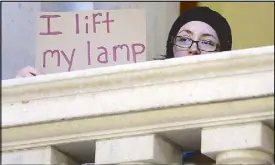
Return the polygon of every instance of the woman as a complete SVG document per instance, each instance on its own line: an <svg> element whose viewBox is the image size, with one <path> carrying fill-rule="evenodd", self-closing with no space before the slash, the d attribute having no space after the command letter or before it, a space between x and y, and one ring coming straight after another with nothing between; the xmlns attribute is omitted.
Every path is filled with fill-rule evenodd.
<svg viewBox="0 0 275 165"><path fill-rule="evenodd" d="M231 28L225 18L218 13L212 10L207 7L195 7L181 14L174 23L169 33L166 48L166 54L157 59L164 59L182 57L192 55L197 55L210 53L214 52L227 51L231 50L232 44ZM21 77L34 76L39 75L39 70L29 66L22 69L18 72L17 77Z"/></svg>
<svg viewBox="0 0 275 165"><path fill-rule="evenodd" d="M177 19L174 23L169 33L169 34L166 46L166 54L157 59L164 59L181 57L193 55L197 55L231 50L232 44L231 28L225 18L218 13L212 10L207 7L196 7L182 13Z"/></svg>

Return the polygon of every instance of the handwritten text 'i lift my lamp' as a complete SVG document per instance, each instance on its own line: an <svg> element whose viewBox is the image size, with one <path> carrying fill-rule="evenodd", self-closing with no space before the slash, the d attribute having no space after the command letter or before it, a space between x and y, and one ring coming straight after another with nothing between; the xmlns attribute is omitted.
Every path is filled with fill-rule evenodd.
<svg viewBox="0 0 275 165"><path fill-rule="evenodd" d="M121 50L126 47L127 55L127 61L130 61L130 49L131 48L132 55L134 63L135 61L136 63L136 56L143 53L145 50L145 45L141 43L133 43L135 44L131 44L131 47L129 48L128 44L121 44L113 46L113 61L116 62L117 60L117 49L120 48ZM43 66L45 69L46 65L46 56L48 53L51 54L51 58L56 53L58 58L57 65L58 66L60 66L60 53L61 53L69 66L68 71L70 71L72 66L74 56L75 52L75 49L73 49L71 54L71 58L69 59L66 54L63 50L53 50L49 49L43 52ZM97 26L95 25L100 24L106 24L107 28L107 33L111 33L110 28L110 24L115 22L115 20L110 20L110 13L106 11L105 16L105 20L101 21L96 21L96 17L97 19L99 15L102 20L104 14L100 13L92 14L93 22L93 33L96 33ZM47 23L47 32L40 32L39 35L61 35L64 34L60 31L51 31L51 19L62 17L59 15L41 15L40 18L45 19L46 19ZM98 55L97 60L100 63L108 63L108 51L106 47L102 46L98 47L97 46L97 50L102 50L102 52ZM79 14L75 14L75 23L76 27L75 30L75 34L79 34L81 30L80 31L80 27ZM90 41L87 41L87 51L88 65L91 65L91 45ZM85 24L85 33L89 34L89 24L87 21ZM85 20L87 20L90 18L87 16L85 16Z"/></svg>

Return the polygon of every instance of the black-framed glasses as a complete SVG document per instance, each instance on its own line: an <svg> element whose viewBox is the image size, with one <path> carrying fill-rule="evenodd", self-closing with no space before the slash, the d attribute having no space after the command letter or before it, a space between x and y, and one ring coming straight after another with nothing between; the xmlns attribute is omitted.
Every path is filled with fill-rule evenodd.
<svg viewBox="0 0 275 165"><path fill-rule="evenodd" d="M182 36L176 36L174 39L174 45L175 45L181 48L192 48L190 47L194 44L192 43L196 43L198 51L199 50L200 50L208 52L214 52L218 51L220 47L219 44L216 43L212 41L208 40L201 40L195 41L188 37Z"/></svg>

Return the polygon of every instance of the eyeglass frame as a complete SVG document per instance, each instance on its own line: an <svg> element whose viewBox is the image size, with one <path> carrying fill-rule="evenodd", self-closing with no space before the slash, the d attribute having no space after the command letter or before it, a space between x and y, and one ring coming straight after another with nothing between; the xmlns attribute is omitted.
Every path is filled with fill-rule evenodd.
<svg viewBox="0 0 275 165"><path fill-rule="evenodd" d="M199 48L199 44L198 43L203 40L200 40L196 41L190 38L186 37L187 38L191 40L192 41L190 46L188 47L184 47L180 46L175 43L176 39L176 38L180 37L183 38L183 36L175 36L173 39L173 45L175 45L181 48L190 49L194 43L196 43L197 49L201 51L210 52L215 52L219 51L220 47L220 45L216 43L215 42L216 47L215 50L211 51L207 51Z"/></svg>

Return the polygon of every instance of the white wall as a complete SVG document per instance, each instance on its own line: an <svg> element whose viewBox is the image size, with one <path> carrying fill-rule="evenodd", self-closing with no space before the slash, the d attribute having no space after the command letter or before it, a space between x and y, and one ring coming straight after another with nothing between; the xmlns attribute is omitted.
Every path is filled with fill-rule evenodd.
<svg viewBox="0 0 275 165"><path fill-rule="evenodd" d="M69 11L86 10L93 10L94 8L94 3L92 2L42 2L41 5L41 10L45 12L64 12Z"/></svg>
<svg viewBox="0 0 275 165"><path fill-rule="evenodd" d="M98 9L102 10L113 9L138 8L145 9L147 13L147 60L152 60L153 57L164 53L168 33L173 22L179 14L179 2L92 2L68 2L64 3L58 2L3 2L2 9L2 79L7 79L15 77L16 73L19 69L29 65L34 65L35 57L35 24L36 14L40 11L70 11L75 10Z"/></svg>
<svg viewBox="0 0 275 165"><path fill-rule="evenodd" d="M1 22L2 30L2 53L1 51L2 59L2 79L11 78L15 76L17 70L27 65L33 65L35 56L34 57L35 45L35 19L36 15L40 10L40 2L2 2L2 24Z"/></svg>

